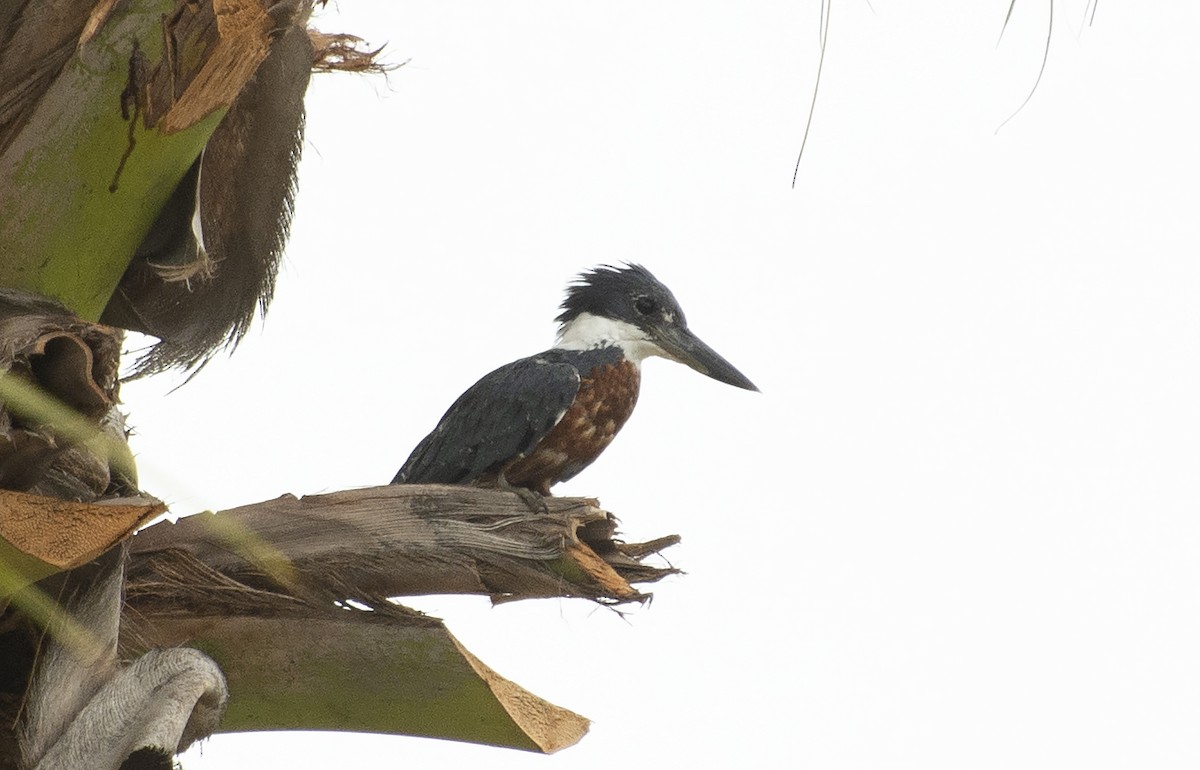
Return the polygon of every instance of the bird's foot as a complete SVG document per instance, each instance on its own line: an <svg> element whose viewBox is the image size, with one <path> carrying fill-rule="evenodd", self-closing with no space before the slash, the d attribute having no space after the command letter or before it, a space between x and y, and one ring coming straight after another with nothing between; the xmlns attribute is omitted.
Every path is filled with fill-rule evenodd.
<svg viewBox="0 0 1200 770"><path fill-rule="evenodd" d="M512 492L518 496L531 511L536 514L549 515L550 512L542 494L533 489L510 484L502 473L497 480L498 488Z"/></svg>
<svg viewBox="0 0 1200 770"><path fill-rule="evenodd" d="M514 487L513 490L533 513L545 515L549 515L550 512L543 495L536 491L531 489L520 487Z"/></svg>

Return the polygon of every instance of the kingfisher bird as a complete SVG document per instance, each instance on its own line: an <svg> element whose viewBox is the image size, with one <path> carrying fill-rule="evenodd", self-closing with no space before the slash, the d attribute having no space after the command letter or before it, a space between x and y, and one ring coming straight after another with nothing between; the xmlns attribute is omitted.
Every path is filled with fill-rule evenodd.
<svg viewBox="0 0 1200 770"><path fill-rule="evenodd" d="M680 362L709 377L745 390L759 390L747 377L689 330L683 312L671 291L640 264L617 266L603 265L581 274L568 288L557 319L559 326L556 345L547 351L504 365L483 377L455 401L431 433L420 442L391 482L395 484L463 484L496 487L517 493L533 511L547 511L542 496L549 496L551 486L576 476L603 452L630 416L639 394L641 361L654 355Z"/></svg>

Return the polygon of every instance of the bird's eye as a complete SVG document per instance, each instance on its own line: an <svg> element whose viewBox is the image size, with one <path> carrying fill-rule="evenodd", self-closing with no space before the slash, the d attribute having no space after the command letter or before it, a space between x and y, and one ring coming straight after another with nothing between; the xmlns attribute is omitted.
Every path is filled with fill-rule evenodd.
<svg viewBox="0 0 1200 770"><path fill-rule="evenodd" d="M634 306L638 313L645 315L649 315L653 313L657 310L658 306L655 300L648 296L642 296L636 298L634 302Z"/></svg>

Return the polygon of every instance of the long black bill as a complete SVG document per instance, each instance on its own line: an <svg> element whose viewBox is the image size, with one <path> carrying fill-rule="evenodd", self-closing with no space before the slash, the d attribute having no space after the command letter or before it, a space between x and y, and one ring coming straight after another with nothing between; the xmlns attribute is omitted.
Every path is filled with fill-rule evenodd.
<svg viewBox="0 0 1200 770"><path fill-rule="evenodd" d="M654 330L654 336L660 347L673 359L697 371L718 381L740 388L756 392L760 390L744 375L718 353L685 327L674 325L664 325Z"/></svg>

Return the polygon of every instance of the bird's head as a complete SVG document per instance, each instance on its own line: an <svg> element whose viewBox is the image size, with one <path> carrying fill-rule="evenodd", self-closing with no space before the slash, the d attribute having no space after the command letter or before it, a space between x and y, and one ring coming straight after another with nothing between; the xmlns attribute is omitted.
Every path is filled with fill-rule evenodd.
<svg viewBox="0 0 1200 770"><path fill-rule="evenodd" d="M627 357L637 362L655 355L680 362L716 380L744 389L758 391L757 387L731 364L689 330L684 313L672 293L645 268L634 263L619 267L601 266L582 274L569 286L557 320L560 325L558 339L559 348L585 349L607 345L619 345Z"/></svg>

